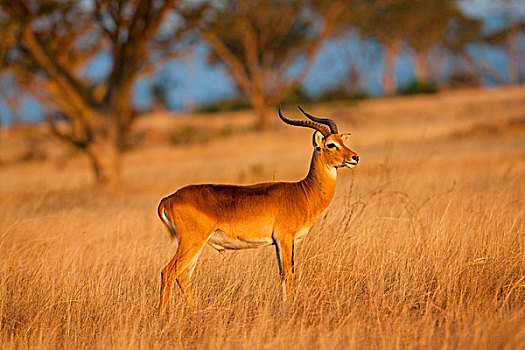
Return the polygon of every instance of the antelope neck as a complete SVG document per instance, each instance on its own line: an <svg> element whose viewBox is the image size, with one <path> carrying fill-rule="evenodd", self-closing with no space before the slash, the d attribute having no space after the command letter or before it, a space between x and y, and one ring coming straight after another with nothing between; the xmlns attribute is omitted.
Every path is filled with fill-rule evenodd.
<svg viewBox="0 0 525 350"><path fill-rule="evenodd" d="M318 153L314 150L308 175L300 183L307 198L308 202L312 204L315 208L322 208L322 212L331 201L335 191L337 172L336 168L329 166L322 162L321 158Z"/></svg>

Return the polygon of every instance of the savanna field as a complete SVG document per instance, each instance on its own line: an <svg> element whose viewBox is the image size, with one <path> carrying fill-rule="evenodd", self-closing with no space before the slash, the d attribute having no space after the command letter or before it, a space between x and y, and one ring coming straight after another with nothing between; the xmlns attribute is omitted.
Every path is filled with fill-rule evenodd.
<svg viewBox="0 0 525 350"><path fill-rule="evenodd" d="M360 164L354 169L340 169L335 198L296 249L293 300L282 303L275 252L272 246L251 250L218 252L207 246L198 261L191 285L198 307L188 309L176 284L172 292L167 316L157 315L161 271L177 249L155 212L160 199L189 183L226 183L245 184L278 180L300 180L307 172L312 151L310 130L283 125L275 115L275 129L265 132L252 131L253 115L248 111L171 118L158 113L139 120L135 129L137 146L124 155L122 184L106 188L95 187L87 159L54 141L44 141L45 154L17 162L38 137L19 130L4 130L0 137L0 314L0 349L30 348L105 349L111 348L280 349L525 349L525 88L513 87L496 90L470 90L446 92L437 95L303 106L314 115L333 117L342 132L352 132L350 147L360 155ZM285 115L296 118L301 114L292 106L285 106Z"/></svg>

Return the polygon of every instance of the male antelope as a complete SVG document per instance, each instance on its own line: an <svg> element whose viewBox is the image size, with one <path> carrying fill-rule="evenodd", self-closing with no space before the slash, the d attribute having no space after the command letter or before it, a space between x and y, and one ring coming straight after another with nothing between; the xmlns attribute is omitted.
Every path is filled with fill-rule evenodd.
<svg viewBox="0 0 525 350"><path fill-rule="evenodd" d="M282 121L290 125L306 127L316 130L313 136L314 150L308 175L300 182L273 182L245 186L206 184L183 187L171 195L161 200L158 209L158 214L167 227L171 235L178 240L177 252L161 273L160 312L165 312L171 287L176 279L189 305L193 305L193 300L189 288L189 281L200 253L206 243L218 250L252 248L269 245L275 245L281 281L281 286L284 300L290 293L292 284L294 259L294 244L305 236L318 217L332 200L336 184L337 169L344 167L354 168L359 160L358 155L343 144L349 135L338 134L337 126L332 120L314 117L301 110L312 121L302 120L290 120L283 116L279 106L279 115Z"/></svg>

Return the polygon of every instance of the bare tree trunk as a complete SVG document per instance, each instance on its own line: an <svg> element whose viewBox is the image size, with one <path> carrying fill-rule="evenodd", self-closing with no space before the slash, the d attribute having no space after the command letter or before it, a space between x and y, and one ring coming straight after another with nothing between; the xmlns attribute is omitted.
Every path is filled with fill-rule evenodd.
<svg viewBox="0 0 525 350"><path fill-rule="evenodd" d="M518 35L517 30L513 29L509 34L507 39L508 43L508 51L507 49L508 57L508 66L509 84L519 84L519 60Z"/></svg>
<svg viewBox="0 0 525 350"><path fill-rule="evenodd" d="M258 129L263 130L267 130L271 127L272 123L271 114L271 104L262 92L252 97L252 101L256 116L257 116L257 125Z"/></svg>
<svg viewBox="0 0 525 350"><path fill-rule="evenodd" d="M507 55L508 83L511 84L519 84L520 67L519 38L517 26L520 22L520 18L517 6L518 1L508 0L503 0L505 10L508 16L506 25L509 25L504 45L506 46Z"/></svg>
<svg viewBox="0 0 525 350"><path fill-rule="evenodd" d="M398 47L398 42L391 42L393 43L384 44L383 48L384 50L385 68L383 78L383 83L384 93L387 95L391 95L395 94L397 87L396 70L395 72Z"/></svg>
<svg viewBox="0 0 525 350"><path fill-rule="evenodd" d="M86 151L96 178L97 182L103 184L112 184L119 181L121 172L120 151L118 141L112 137L103 136L105 137L98 136L96 140L86 147Z"/></svg>
<svg viewBox="0 0 525 350"><path fill-rule="evenodd" d="M257 127L261 130L267 130L271 128L272 122L271 108L267 106L261 106L255 108L256 113L258 120Z"/></svg>
<svg viewBox="0 0 525 350"><path fill-rule="evenodd" d="M428 82L429 80L428 59L428 55L424 53L417 53L414 58L414 63L415 73L417 81L422 82Z"/></svg>
<svg viewBox="0 0 525 350"><path fill-rule="evenodd" d="M428 62L429 76L433 77L433 78L438 84L443 82L442 75L444 62L446 57L444 50L439 49L435 54L431 55L429 55Z"/></svg>

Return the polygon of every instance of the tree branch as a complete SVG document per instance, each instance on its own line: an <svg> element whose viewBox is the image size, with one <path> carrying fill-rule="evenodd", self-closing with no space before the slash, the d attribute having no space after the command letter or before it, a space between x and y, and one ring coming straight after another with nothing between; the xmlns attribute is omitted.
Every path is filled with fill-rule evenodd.
<svg viewBox="0 0 525 350"><path fill-rule="evenodd" d="M468 53L465 52L462 56L463 56L470 66L482 74L491 79L498 84L503 85L507 82L506 81L503 75L495 69L486 63L475 59Z"/></svg>
<svg viewBox="0 0 525 350"><path fill-rule="evenodd" d="M324 17L324 24L319 35L318 36L315 41L306 54L306 61L300 72L291 80L287 82L282 82L282 87L276 95L276 101L280 101L287 95L297 88L306 77L313 66L317 57L317 55L321 48L324 42L331 34L338 18L344 10L346 5L342 1L337 1L330 4L330 7L327 11ZM284 76L284 74L280 74L280 76Z"/></svg>
<svg viewBox="0 0 525 350"><path fill-rule="evenodd" d="M88 117L84 112L91 108L91 100L88 91L84 90L82 86L74 77L72 73L59 64L53 56L48 51L46 47L33 31L31 24L32 14L26 4L21 0L14 2L10 2L6 7L7 11L13 16L21 16L21 33L21 39L24 45L35 62L45 71L49 78L55 81L60 88L61 92L67 101L76 107L80 115Z"/></svg>
<svg viewBox="0 0 525 350"><path fill-rule="evenodd" d="M45 119L47 119L50 129L51 133L55 136L61 140L74 146L81 149L86 149L89 144L88 140L83 140L75 137L72 132L67 132L61 129L59 125L58 126L57 121L53 116L49 116Z"/></svg>
<svg viewBox="0 0 525 350"><path fill-rule="evenodd" d="M130 89L130 85L134 80L140 65L146 55L145 51L148 43L156 33L165 16L175 5L175 0L166 0L162 7L156 11L151 0L140 0L130 25L127 40L121 44L114 42L114 45L121 45L115 52L113 66L114 68L108 84L108 93L106 101L111 104L116 102L121 99L121 95Z"/></svg>
<svg viewBox="0 0 525 350"><path fill-rule="evenodd" d="M245 69L242 63L228 48L224 43L216 34L211 31L207 31L203 34L203 38L210 44L212 48L215 52L228 67L235 81L244 92L248 94L253 94L253 84L250 79L248 74Z"/></svg>

